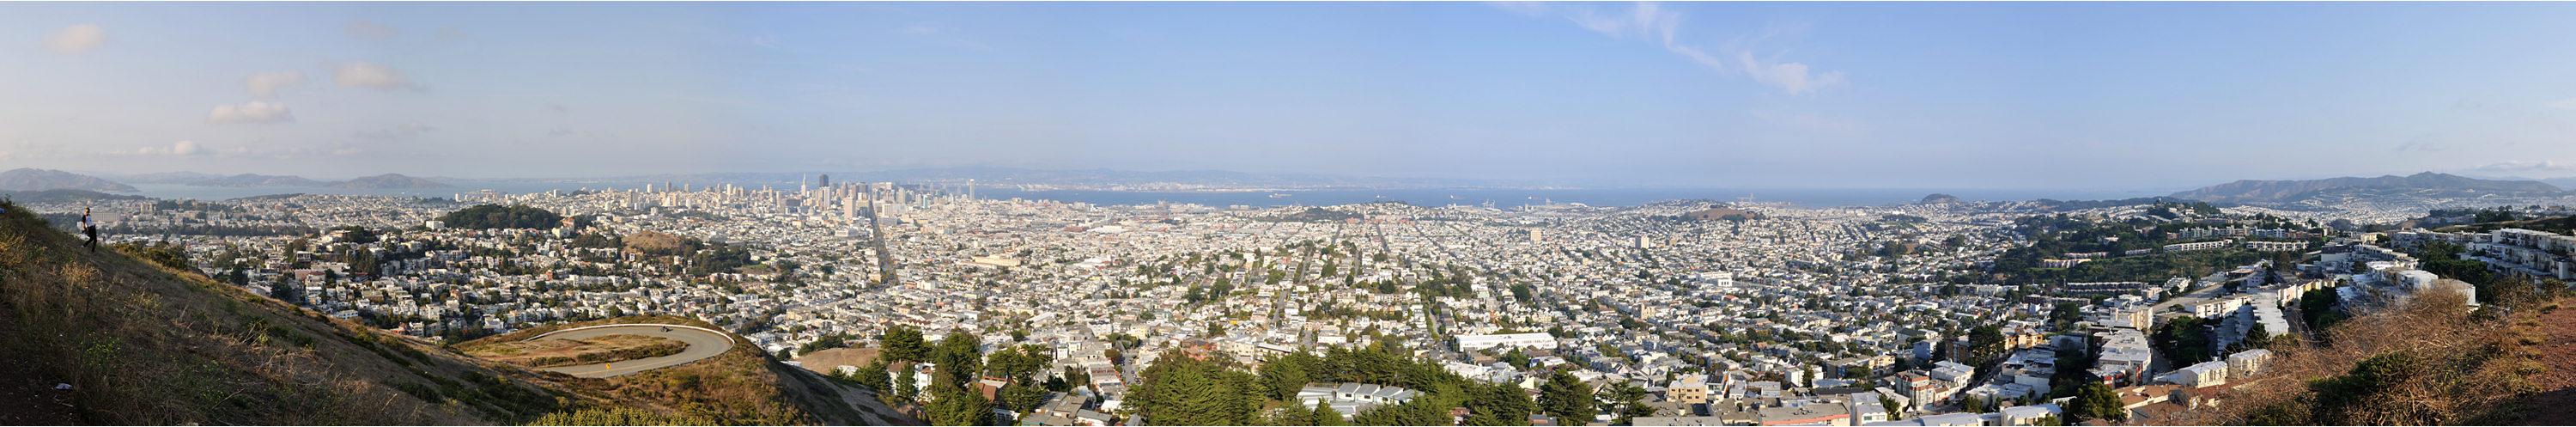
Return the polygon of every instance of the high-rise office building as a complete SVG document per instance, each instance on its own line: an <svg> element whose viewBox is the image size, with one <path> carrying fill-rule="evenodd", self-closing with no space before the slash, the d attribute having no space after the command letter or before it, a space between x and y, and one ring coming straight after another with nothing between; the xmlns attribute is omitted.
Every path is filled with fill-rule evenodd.
<svg viewBox="0 0 2576 427"><path fill-rule="evenodd" d="M829 179L828 174L819 174L817 180L817 186L827 188L831 187Z"/></svg>

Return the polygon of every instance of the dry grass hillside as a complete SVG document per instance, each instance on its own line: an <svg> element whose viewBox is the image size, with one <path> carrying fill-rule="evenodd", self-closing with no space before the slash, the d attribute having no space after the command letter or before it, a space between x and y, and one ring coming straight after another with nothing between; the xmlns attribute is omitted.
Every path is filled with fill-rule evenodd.
<svg viewBox="0 0 2576 427"><path fill-rule="evenodd" d="M874 403L865 390L783 365L749 345L700 362L611 379L579 379L471 357L454 350L326 316L152 261L185 264L185 258L147 248L89 250L19 206L0 201L0 420L0 424L238 425L729 424L920 424ZM676 317L656 320L706 324Z"/></svg>
<svg viewBox="0 0 2576 427"><path fill-rule="evenodd" d="M509 424L559 410L560 394L519 380L490 364L431 345L325 316L208 280L197 274L150 263L104 246L94 253L16 205L0 205L0 299L0 351L12 355L14 375L5 385L16 391L32 386L51 392L55 384L69 384L73 389L41 398L78 424Z"/></svg>
<svg viewBox="0 0 2576 427"><path fill-rule="evenodd" d="M2540 363L2541 345L2546 335L2536 309L2514 310L2518 314L2498 315L2502 310L2474 313L2462 308L2463 297L2452 292L2427 292L2410 303L2382 311L2363 314L2323 331L2323 345L2292 344L2273 347L2277 355L2259 378L2237 383L2216 410L2199 412L2196 425L2491 425L2517 422L2524 415L2526 399L2542 391L2533 378L2554 368Z"/></svg>

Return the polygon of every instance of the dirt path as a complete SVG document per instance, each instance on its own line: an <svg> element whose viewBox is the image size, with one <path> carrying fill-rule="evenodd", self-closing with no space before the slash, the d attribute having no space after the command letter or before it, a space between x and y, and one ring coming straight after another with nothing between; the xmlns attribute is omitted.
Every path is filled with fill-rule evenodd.
<svg viewBox="0 0 2576 427"><path fill-rule="evenodd" d="M2576 299L2560 300L2562 308L2540 316L2543 330L2548 333L2548 338L2539 346L2542 351L2540 361L2548 370L2532 378L2542 391L2523 406L2525 425L2576 425L2576 304Z"/></svg>

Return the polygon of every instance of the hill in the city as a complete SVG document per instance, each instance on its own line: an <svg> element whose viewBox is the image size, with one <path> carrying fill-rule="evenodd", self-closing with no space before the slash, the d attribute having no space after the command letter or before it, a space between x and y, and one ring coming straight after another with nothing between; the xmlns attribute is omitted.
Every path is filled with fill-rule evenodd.
<svg viewBox="0 0 2576 427"><path fill-rule="evenodd" d="M2347 177L2313 180L2243 180L2175 193L2171 197L2218 203L2286 203L2338 193L2402 192L2447 197L2472 197L2491 194L2537 193L2561 193L2560 187L2537 181L2486 180L2439 173L2425 172L2407 176L2390 175L2373 178Z"/></svg>
<svg viewBox="0 0 2576 427"><path fill-rule="evenodd" d="M616 380L577 379L469 357L451 349L331 317L211 280L195 271L177 247L101 247L94 252L16 204L0 203L0 342L0 408L0 424L252 425L435 425L612 422L623 424L656 424L685 421L700 424L781 423L907 424L908 418L859 415L864 391L810 376L777 374L788 369L753 348Z"/></svg>
<svg viewBox="0 0 2576 427"><path fill-rule="evenodd" d="M1741 220L1760 219L1764 216L1759 213L1740 210L1729 207L1713 206L1706 209L1682 214L1681 218L1696 221L1723 220Z"/></svg>
<svg viewBox="0 0 2576 427"><path fill-rule="evenodd" d="M57 170L26 168L19 168L0 173L0 190L15 191L37 191L63 189L84 190L106 192L130 192L139 191L135 187L90 176Z"/></svg>

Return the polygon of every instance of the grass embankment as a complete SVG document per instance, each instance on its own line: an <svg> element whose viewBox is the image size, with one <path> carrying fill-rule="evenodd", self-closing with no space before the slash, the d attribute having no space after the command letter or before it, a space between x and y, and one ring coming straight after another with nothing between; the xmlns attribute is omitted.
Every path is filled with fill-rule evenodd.
<svg viewBox="0 0 2576 427"><path fill-rule="evenodd" d="M456 347L469 355L534 368L541 368L615 362L677 354L687 349L687 344L676 340L641 335L619 334L576 340L551 338L529 341L486 343Z"/></svg>
<svg viewBox="0 0 2576 427"><path fill-rule="evenodd" d="M2545 334L2538 306L2501 316L2502 309L2473 313L2463 307L2464 297L2453 292L2431 291L2400 307L2359 315L2322 331L2324 345L2292 344L2275 347L2276 357L2256 379L2235 382L2217 410L2204 412L2197 424L2250 425L2490 425L2516 422L2523 416L2526 399L2543 390L2534 378L2553 369L2540 361Z"/></svg>
<svg viewBox="0 0 2576 427"><path fill-rule="evenodd" d="M70 384L64 403L79 423L145 425L204 424L506 424L558 411L559 395L512 379L497 368L454 352L306 310L209 280L197 273L144 261L109 247L93 252L15 204L0 205L0 311L12 333L0 335L0 349L29 364L12 367L36 378L13 378L10 383ZM146 247L130 247L150 258L169 258Z"/></svg>

